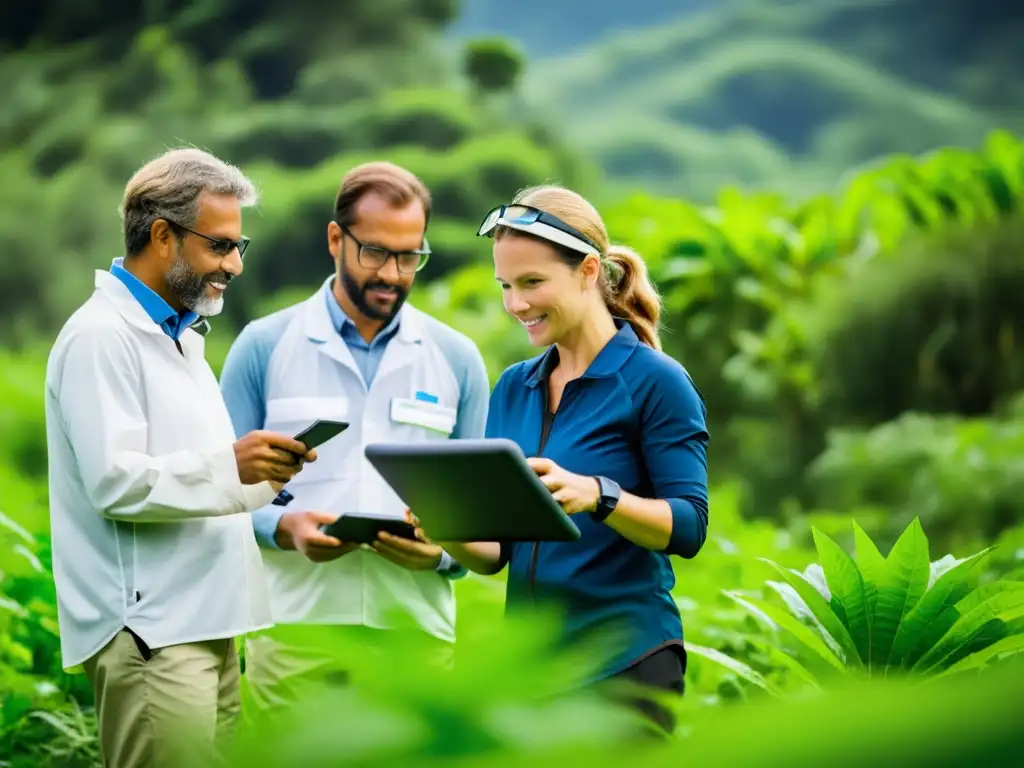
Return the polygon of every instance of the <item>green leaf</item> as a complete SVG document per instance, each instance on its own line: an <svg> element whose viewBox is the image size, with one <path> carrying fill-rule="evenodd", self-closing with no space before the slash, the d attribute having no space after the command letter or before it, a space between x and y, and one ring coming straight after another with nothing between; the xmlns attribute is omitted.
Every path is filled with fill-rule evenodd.
<svg viewBox="0 0 1024 768"><path fill-rule="evenodd" d="M930 569L928 546L919 518L915 518L895 543L887 559L882 583L878 585L877 601L874 617L872 658L882 664L887 662L895 636L903 619L915 606L927 589Z"/></svg>
<svg viewBox="0 0 1024 768"><path fill-rule="evenodd" d="M847 668L839 657L829 649L823 640L798 620L784 610L762 600L727 591L725 595L749 611L755 617L774 629L782 628L794 636L803 646L839 671L846 672Z"/></svg>
<svg viewBox="0 0 1024 768"><path fill-rule="evenodd" d="M17 616L22 617L29 615L25 608L16 601L7 597L0 592L0 609L11 612Z"/></svg>
<svg viewBox="0 0 1024 768"><path fill-rule="evenodd" d="M776 570L797 593L818 622L822 631L827 632L836 643L844 652L846 664L850 666L862 666L856 645L847 628L820 592L799 573L785 568L766 558L759 558ZM829 582L830 591L833 587Z"/></svg>
<svg viewBox="0 0 1024 768"><path fill-rule="evenodd" d="M929 678L938 679L948 675L983 669L989 662L1000 657L1015 655L1024 651L1024 634L1018 634L1002 639L983 649L965 657L946 669Z"/></svg>
<svg viewBox="0 0 1024 768"><path fill-rule="evenodd" d="M812 528L812 534L832 600L840 605L857 659L862 664L869 664L872 645L871 626L864 586L864 578L851 557L828 536L816 528Z"/></svg>
<svg viewBox="0 0 1024 768"><path fill-rule="evenodd" d="M715 663L733 672L743 679L753 684L771 694L777 696L781 696L782 692L758 672L748 665L725 654L715 649L688 643L686 649L688 654L692 653Z"/></svg>
<svg viewBox="0 0 1024 768"><path fill-rule="evenodd" d="M920 656L933 648L962 617L993 596L1007 591L1024 587L1021 583L1004 579L982 584L943 609L935 619L928 625L910 658L906 660L904 666L912 666L919 660Z"/></svg>
<svg viewBox="0 0 1024 768"><path fill-rule="evenodd" d="M969 606L966 610L956 606L962 615L945 634L913 667L913 671L924 671L942 667L945 660L983 631L994 621L1007 622L1024 616L1024 589L1019 584L1014 587L990 594L978 604L974 605L970 594L963 602L967 602Z"/></svg>
<svg viewBox="0 0 1024 768"><path fill-rule="evenodd" d="M922 641L925 637L929 628L941 613L961 600L969 592L970 587L967 580L972 570L982 562L992 548L988 548L973 555L942 575L932 586L900 625L890 651L888 665L894 667L902 667L916 660Z"/></svg>
<svg viewBox="0 0 1024 768"><path fill-rule="evenodd" d="M35 543L30 533L12 519L0 511L0 528L7 529L30 545Z"/></svg>
<svg viewBox="0 0 1024 768"><path fill-rule="evenodd" d="M767 656L768 663L779 670L787 670L792 673L794 677L798 679L814 690L821 690L820 684L816 676L798 660L779 648L774 638L762 637L752 637L747 640L752 646Z"/></svg>
<svg viewBox="0 0 1024 768"><path fill-rule="evenodd" d="M863 658L869 669L875 662L874 629L878 591L884 577L886 566L885 561L872 540L856 521L853 521L855 548L855 561L861 574L869 639L867 646L867 655Z"/></svg>

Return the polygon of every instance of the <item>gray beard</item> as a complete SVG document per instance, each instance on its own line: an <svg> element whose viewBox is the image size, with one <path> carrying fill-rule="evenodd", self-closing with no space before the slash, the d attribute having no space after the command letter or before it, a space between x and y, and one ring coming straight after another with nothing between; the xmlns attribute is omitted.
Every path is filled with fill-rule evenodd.
<svg viewBox="0 0 1024 768"><path fill-rule="evenodd" d="M180 250L165 277L168 287L172 294L188 309L203 317L210 317L219 314L223 308L223 296L211 298L206 295L206 290L211 276L204 277L195 272L186 262Z"/></svg>

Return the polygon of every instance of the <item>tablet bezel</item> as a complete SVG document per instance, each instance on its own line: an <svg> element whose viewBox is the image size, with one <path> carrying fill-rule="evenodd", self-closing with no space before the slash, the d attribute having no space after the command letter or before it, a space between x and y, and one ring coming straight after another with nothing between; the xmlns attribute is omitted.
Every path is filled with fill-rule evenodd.
<svg viewBox="0 0 1024 768"><path fill-rule="evenodd" d="M365 457L419 520L427 536L436 541L563 542L578 541L581 536L579 529L526 462L525 456L516 443L503 437L502 438L456 439L418 443L370 443L364 449ZM453 515L451 503L439 501L444 496L455 497L455 504L473 505ZM514 491L494 492L501 481L518 484ZM450 485L461 479L462 485Z"/></svg>

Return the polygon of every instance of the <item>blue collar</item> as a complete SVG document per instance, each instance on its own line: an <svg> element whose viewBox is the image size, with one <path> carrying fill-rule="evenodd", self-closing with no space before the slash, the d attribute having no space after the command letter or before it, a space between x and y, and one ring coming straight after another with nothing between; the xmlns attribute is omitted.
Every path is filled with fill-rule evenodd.
<svg viewBox="0 0 1024 768"><path fill-rule="evenodd" d="M124 283L134 297L150 317L170 338L177 341L185 330L193 325L200 317L197 313L186 310L180 313L176 312L166 301L134 275L123 267L123 258L117 258L112 263L110 271Z"/></svg>
<svg viewBox="0 0 1024 768"><path fill-rule="evenodd" d="M361 338L355 325L342 309L333 292L333 287L336 277L327 283L325 294L325 298L332 324L337 332L344 337L349 336ZM399 328L401 313L398 313L377 335L370 343L374 344L386 342Z"/></svg>
<svg viewBox="0 0 1024 768"><path fill-rule="evenodd" d="M598 354L584 373L581 378L598 378L612 376L620 370L640 342L630 323L620 318L613 318L617 331ZM552 345L533 363L526 381L527 386L534 388L547 379L558 363L559 358L556 346Z"/></svg>

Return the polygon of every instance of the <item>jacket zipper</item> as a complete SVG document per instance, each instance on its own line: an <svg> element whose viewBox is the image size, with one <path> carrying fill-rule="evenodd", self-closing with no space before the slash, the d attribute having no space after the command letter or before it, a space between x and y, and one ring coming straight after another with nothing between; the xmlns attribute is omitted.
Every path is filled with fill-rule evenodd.
<svg viewBox="0 0 1024 768"><path fill-rule="evenodd" d="M558 406L553 413L549 413L548 407L549 397L548 383L545 379L543 386L541 433L536 456L540 457L543 453L555 420L557 413L565 399L567 393L568 385L564 388ZM531 555L528 568L528 586L532 601L536 604L536 574L538 565L540 542L532 542Z"/></svg>

